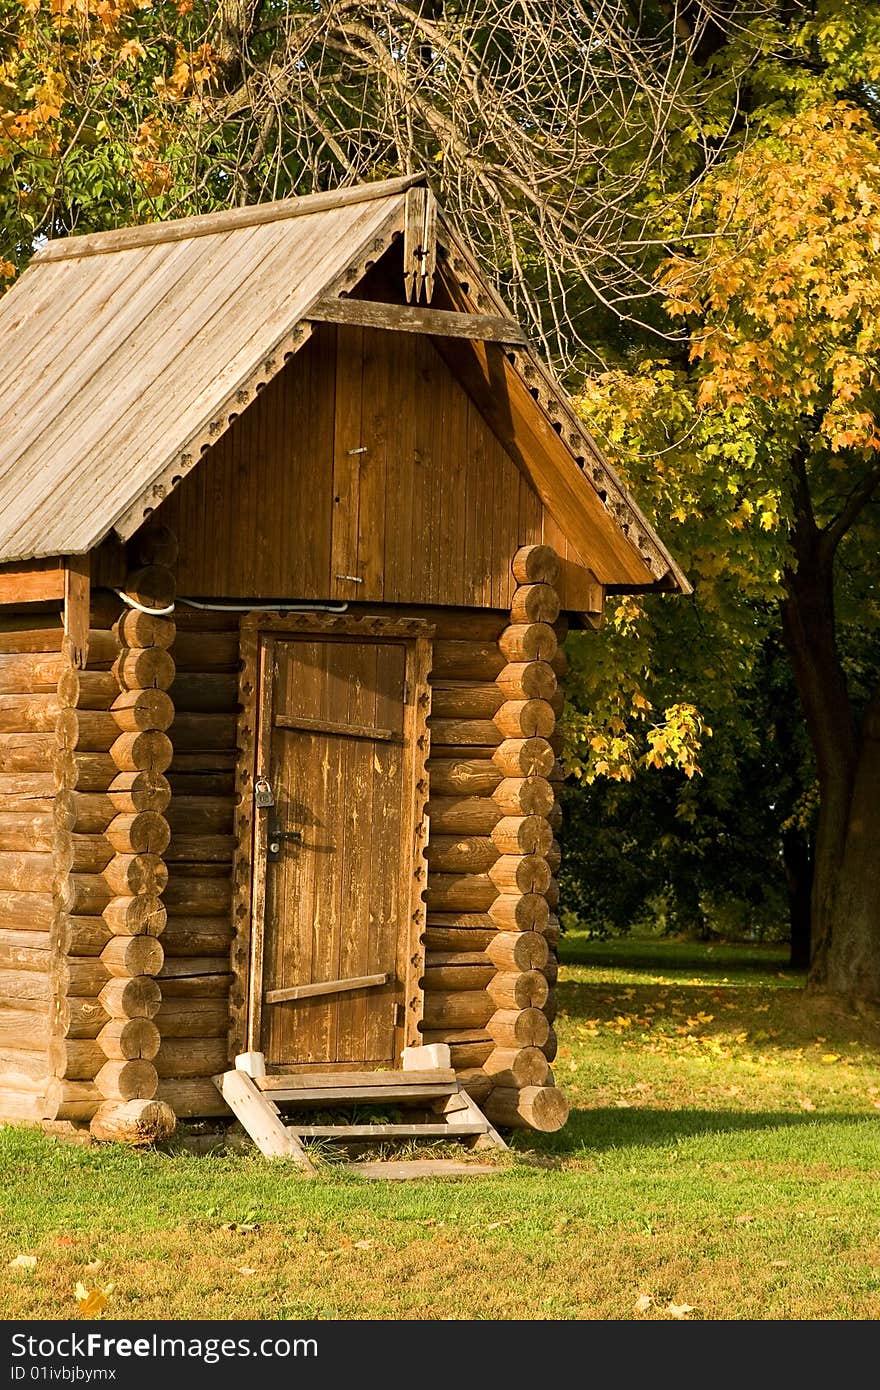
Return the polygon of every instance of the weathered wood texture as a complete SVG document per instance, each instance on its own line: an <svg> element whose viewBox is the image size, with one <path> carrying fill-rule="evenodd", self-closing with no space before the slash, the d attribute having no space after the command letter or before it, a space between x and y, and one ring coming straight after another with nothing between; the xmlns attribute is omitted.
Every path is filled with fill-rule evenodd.
<svg viewBox="0 0 880 1390"><path fill-rule="evenodd" d="M310 341L217 442L207 463L193 470L157 512L180 535L179 593L261 599L289 595L301 598L509 609L516 583L509 560L519 545L543 540L544 514L541 501L427 338L366 328L318 325Z"/></svg>

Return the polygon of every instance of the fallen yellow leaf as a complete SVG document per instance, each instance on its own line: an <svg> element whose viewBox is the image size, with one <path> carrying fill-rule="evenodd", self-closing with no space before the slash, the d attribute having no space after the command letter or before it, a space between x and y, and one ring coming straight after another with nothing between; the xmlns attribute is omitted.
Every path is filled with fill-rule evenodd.
<svg viewBox="0 0 880 1390"><path fill-rule="evenodd" d="M840 1060L840 1054L828 1053L827 1054L823 1054L821 1059L823 1063L830 1064L834 1063Z"/></svg>
<svg viewBox="0 0 880 1390"><path fill-rule="evenodd" d="M641 1294L637 1299L634 1306L636 1311L643 1314L649 1310L653 1302L652 1296L647 1294Z"/></svg>
<svg viewBox="0 0 880 1390"><path fill-rule="evenodd" d="M37 1262L37 1257L32 1255L22 1254L18 1254L9 1264L9 1268L16 1269L31 1270L35 1269Z"/></svg>
<svg viewBox="0 0 880 1390"><path fill-rule="evenodd" d="M96 1286L88 1289L80 1282L75 1285L74 1295L77 1300L81 1315L85 1317L93 1317L99 1315L105 1307L114 1289L114 1285L110 1283L101 1288Z"/></svg>
<svg viewBox="0 0 880 1390"><path fill-rule="evenodd" d="M678 1320L682 1320L686 1319L688 1315L697 1310L694 1306L686 1303L678 1304L671 1302L667 1305L666 1310L670 1316Z"/></svg>

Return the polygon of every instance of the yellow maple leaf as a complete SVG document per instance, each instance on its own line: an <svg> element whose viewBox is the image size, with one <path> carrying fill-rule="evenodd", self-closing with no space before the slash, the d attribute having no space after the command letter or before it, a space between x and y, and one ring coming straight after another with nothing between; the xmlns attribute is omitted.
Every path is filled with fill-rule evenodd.
<svg viewBox="0 0 880 1390"><path fill-rule="evenodd" d="M102 1312L114 1290L114 1284L110 1283L102 1287L93 1287L88 1289L79 1281L75 1286L74 1295L77 1300L81 1315L85 1317L92 1317L97 1316Z"/></svg>

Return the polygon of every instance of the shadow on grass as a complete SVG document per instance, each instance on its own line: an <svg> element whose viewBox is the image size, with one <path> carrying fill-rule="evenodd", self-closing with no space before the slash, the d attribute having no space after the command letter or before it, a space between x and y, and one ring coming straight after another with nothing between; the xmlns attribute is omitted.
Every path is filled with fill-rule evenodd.
<svg viewBox="0 0 880 1390"><path fill-rule="evenodd" d="M731 1135L737 1133L838 1125L859 1125L872 1116L842 1112L807 1114L786 1111L668 1110L634 1107L628 1108L598 1107L593 1109L573 1109L565 1128L557 1133L540 1136L540 1151L560 1157L626 1148L666 1148L687 1140L708 1135ZM537 1135L529 1135L530 1142L537 1139Z"/></svg>
<svg viewBox="0 0 880 1390"><path fill-rule="evenodd" d="M806 979L806 972L794 969L788 963L787 949L774 946L728 944L708 945L696 942L683 943L662 941L654 943L623 940L598 943L577 933L568 933L561 939L559 950L561 963L613 969L644 970L652 973L727 976L732 972L750 974L781 975L790 980Z"/></svg>

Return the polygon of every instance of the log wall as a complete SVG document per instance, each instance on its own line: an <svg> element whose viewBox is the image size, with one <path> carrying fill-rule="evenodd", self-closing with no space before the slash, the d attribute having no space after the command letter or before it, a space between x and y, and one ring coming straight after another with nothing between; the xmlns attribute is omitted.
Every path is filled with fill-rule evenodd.
<svg viewBox="0 0 880 1390"><path fill-rule="evenodd" d="M155 978L162 966L165 911L161 897L167 876L163 856L170 832L163 814L171 794L164 773L170 760L169 727L174 710L167 690L174 673L168 649L174 633L173 620L134 611L106 592L93 595L87 667L67 670L58 688L62 707L55 728L55 796L56 940L53 1029L50 1045L51 1080L44 1105L44 1118L96 1123L109 1130L120 1117L138 1116L156 1092L159 1031L154 1020L161 996ZM125 590L144 606L163 607L174 599L171 569L157 560L168 559L168 537L146 531L132 544Z"/></svg>
<svg viewBox="0 0 880 1390"><path fill-rule="evenodd" d="M166 1101L180 1118L226 1112L210 1077L228 1064L234 789L238 719L239 616L177 606L173 617L141 613L104 591L93 596L87 666L77 670L59 612L5 616L0 638L0 1117L91 1122L97 1134L132 1132L144 1109ZM564 627L553 582L556 556L542 545L517 552L511 610L418 609L437 626L432 654L423 1038L449 1043L454 1067L496 1123L553 1128L565 1118L565 1102L552 1086L556 921L556 734ZM158 531L134 547L124 590L147 607L163 607L174 599L171 554Z"/></svg>
<svg viewBox="0 0 880 1390"><path fill-rule="evenodd" d="M39 1121L42 1117L51 1076L50 1047L56 1026L53 1022L55 981L53 969L60 927L55 891L55 726L63 710L59 688L70 663L61 612L4 608L0 626L0 1120Z"/></svg>
<svg viewBox="0 0 880 1390"><path fill-rule="evenodd" d="M453 634L449 617L439 620L432 675L431 755L429 762L429 820L424 1041L449 1043L454 1066L475 1098L498 1124L555 1130L569 1113L563 1095L554 1088L550 1065L556 1047L552 1025L558 925L551 909L558 899L553 870L558 863L557 829L555 723L562 704L556 675L565 671L557 640L565 634L555 582L559 564L554 551L542 545L523 547L513 560L514 587L510 614L463 614Z"/></svg>
<svg viewBox="0 0 880 1390"><path fill-rule="evenodd" d="M165 961L159 980L163 998L156 1020L163 1036L156 1063L159 1074L158 1094L181 1117L226 1114L226 1107L210 1077L228 1066L231 922L231 888L237 740L239 645L239 615L200 611L179 603L176 610L177 632L172 652L176 672L171 691L176 716L169 732L174 750L167 776L172 790L168 815L171 837L166 856L169 880L164 897L168 919L163 938Z"/></svg>

